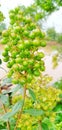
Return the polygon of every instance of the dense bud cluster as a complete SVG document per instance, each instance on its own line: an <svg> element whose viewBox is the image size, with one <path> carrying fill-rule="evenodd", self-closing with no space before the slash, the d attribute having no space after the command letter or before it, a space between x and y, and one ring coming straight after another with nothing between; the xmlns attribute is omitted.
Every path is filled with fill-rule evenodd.
<svg viewBox="0 0 62 130"><path fill-rule="evenodd" d="M10 11L10 20L11 26L7 29L9 30L3 31L2 35L3 37L3 38L1 42L4 44L8 44L7 45L3 53L5 63L6 61L7 63L7 67L11 69L10 70L8 76L14 78L13 83L21 83L22 85L26 83L26 82L30 83L35 76L40 76L41 71L43 71L45 70L44 61L41 59L44 57L44 53L42 52L38 52L38 49L41 47L45 47L46 45L45 38L45 34L41 31L39 27L35 22L29 15L27 17L23 10L18 7L18 8L15 9Z"/></svg>
<svg viewBox="0 0 62 130"><path fill-rule="evenodd" d="M20 128L23 130L36 130L38 127L39 129L38 124L38 119L33 116L31 116L27 114L23 115L25 114L22 114L22 118L20 119L19 120L17 127L17 128L21 129ZM24 124L24 125L23 126L23 124Z"/></svg>
<svg viewBox="0 0 62 130"><path fill-rule="evenodd" d="M47 115L47 112L51 113L51 112L56 105L56 103L60 101L59 94L60 96L61 91L56 89L57 88L49 87L50 88L41 87L41 88L35 84L34 84L32 88L32 89L36 96L36 100L34 101L32 100L30 96L26 97L25 105L26 103L25 108L25 109L29 108L33 108L40 109L44 110ZM54 98L53 96L54 94Z"/></svg>

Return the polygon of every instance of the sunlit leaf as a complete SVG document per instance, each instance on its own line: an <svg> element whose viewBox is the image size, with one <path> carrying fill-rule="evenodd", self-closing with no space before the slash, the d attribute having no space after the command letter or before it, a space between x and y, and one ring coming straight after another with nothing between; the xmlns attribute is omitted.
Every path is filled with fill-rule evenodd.
<svg viewBox="0 0 62 130"><path fill-rule="evenodd" d="M6 104L8 100L8 97L5 95L1 94L0 97L0 101L4 104Z"/></svg>
<svg viewBox="0 0 62 130"><path fill-rule="evenodd" d="M33 116L37 116L44 115L44 111L43 110L33 109L26 109L28 110L24 110L24 114L25 113L29 114Z"/></svg>
<svg viewBox="0 0 62 130"><path fill-rule="evenodd" d="M57 130L55 128L55 124L51 122L49 118L45 117L47 118L43 118L45 119L42 121L47 127L46 128L48 127L49 128L45 130Z"/></svg>
<svg viewBox="0 0 62 130"><path fill-rule="evenodd" d="M4 121L8 121L8 119L9 119L13 116L21 109L23 105L23 101L18 101L12 108L11 112L8 112L4 115L0 117L0 120Z"/></svg>
<svg viewBox="0 0 62 130"><path fill-rule="evenodd" d="M31 97L34 101L36 100L36 96L33 90L29 88L29 93Z"/></svg>
<svg viewBox="0 0 62 130"><path fill-rule="evenodd" d="M1 85L3 86L12 82L12 78L6 78L2 80L2 84Z"/></svg>

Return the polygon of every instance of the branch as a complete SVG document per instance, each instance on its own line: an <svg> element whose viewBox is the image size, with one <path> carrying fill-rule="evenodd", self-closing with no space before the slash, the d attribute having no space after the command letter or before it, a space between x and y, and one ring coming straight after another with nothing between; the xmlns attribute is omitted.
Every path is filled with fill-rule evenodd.
<svg viewBox="0 0 62 130"><path fill-rule="evenodd" d="M38 122L39 126L39 130L42 130L41 123L40 119Z"/></svg>

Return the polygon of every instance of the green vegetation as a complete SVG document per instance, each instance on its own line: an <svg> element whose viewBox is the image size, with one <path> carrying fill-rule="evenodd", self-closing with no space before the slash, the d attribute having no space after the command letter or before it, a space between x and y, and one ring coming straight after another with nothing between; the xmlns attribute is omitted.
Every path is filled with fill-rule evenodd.
<svg viewBox="0 0 62 130"><path fill-rule="evenodd" d="M4 19L3 13L0 11L0 21L1 23Z"/></svg>
<svg viewBox="0 0 62 130"><path fill-rule="evenodd" d="M58 34L57 35L57 42L61 44L62 44L62 33Z"/></svg>
<svg viewBox="0 0 62 130"><path fill-rule="evenodd" d="M47 35L50 41L56 41L56 39L57 35L55 30L52 26L52 28L48 28L46 34L47 32Z"/></svg>
<svg viewBox="0 0 62 130"><path fill-rule="evenodd" d="M62 44L62 33L57 33L54 28L53 26L52 28L48 28L46 32L49 40L51 41L55 41L60 44Z"/></svg>
<svg viewBox="0 0 62 130"><path fill-rule="evenodd" d="M57 88L62 90L62 77L60 80L54 83L54 86Z"/></svg>
<svg viewBox="0 0 62 130"><path fill-rule="evenodd" d="M52 86L48 86L48 83L53 79L47 75L43 75L43 71L45 70L45 64L43 59L45 55L44 54L43 52L39 52L38 50L46 46L46 36L44 32L40 29L39 20L43 18L47 15L51 13L60 5L62 4L62 2L57 2L59 1L55 0L55 2L48 0L50 1L44 0L43 2L39 0L37 1L32 5L28 7L21 6L14 9L9 12L10 21L10 25L7 30L2 31L2 38L0 41L4 46L5 44L5 48L2 54L4 58L3 60L7 63L8 71L7 77L3 79L1 79L0 86L0 98L2 106L1 105L0 112L0 128L1 130L5 129L10 130L57 130L62 129L62 123L61 118L62 116L61 105L57 105L61 103L61 99L62 91L60 88L61 87L55 88L53 84ZM7 88L13 85L14 83L14 86L11 90ZM58 60L54 57L53 61L54 63L54 59ZM2 64L2 62L0 59L0 64ZM6 91L1 91L4 89ZM58 111L57 111L59 108L59 114ZM4 70L6 72L5 67Z"/></svg>

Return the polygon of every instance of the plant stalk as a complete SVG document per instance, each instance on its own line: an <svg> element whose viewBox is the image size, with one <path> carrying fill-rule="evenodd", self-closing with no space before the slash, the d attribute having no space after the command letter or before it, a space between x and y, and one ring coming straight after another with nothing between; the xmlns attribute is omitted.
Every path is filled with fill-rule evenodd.
<svg viewBox="0 0 62 130"><path fill-rule="evenodd" d="M10 124L8 120L7 123L7 130L10 130ZM4 111L6 114L7 111L4 104L2 104L3 106Z"/></svg>
<svg viewBox="0 0 62 130"><path fill-rule="evenodd" d="M17 130L17 126L18 122L21 117L23 111L24 103L23 104L22 109L20 111L18 115L18 118L16 122L16 126L15 126L14 130ZM25 103L26 91L26 86L25 84L24 89L23 100Z"/></svg>
<svg viewBox="0 0 62 130"><path fill-rule="evenodd" d="M39 130L42 130L41 121L40 120L38 121L39 125Z"/></svg>

